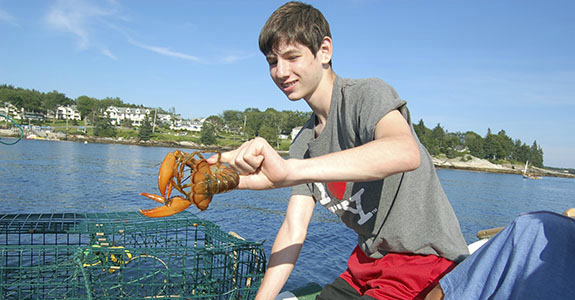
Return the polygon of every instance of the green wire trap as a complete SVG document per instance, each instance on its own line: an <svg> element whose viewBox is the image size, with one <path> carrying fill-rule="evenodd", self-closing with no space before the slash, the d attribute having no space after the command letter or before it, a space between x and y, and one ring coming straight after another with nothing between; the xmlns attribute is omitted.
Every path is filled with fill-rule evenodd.
<svg viewBox="0 0 575 300"><path fill-rule="evenodd" d="M137 213L74 213L52 214L10 214L0 215L0 299L250 299L254 298L264 273L266 261L262 243L247 241L222 231L219 227L188 212L183 212L175 216L157 219L146 218Z"/></svg>

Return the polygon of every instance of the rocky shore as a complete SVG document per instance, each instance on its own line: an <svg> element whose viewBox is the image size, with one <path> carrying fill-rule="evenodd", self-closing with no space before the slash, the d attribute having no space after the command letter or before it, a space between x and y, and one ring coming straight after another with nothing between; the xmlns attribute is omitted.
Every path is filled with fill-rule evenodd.
<svg viewBox="0 0 575 300"><path fill-rule="evenodd" d="M487 160L467 155L465 160L460 157L449 159L444 155L433 157L433 164L438 168L456 169L483 172L510 174L516 174L520 175L523 173L524 165L514 164L494 164ZM186 141L181 142L169 141L147 141L125 140L110 138L102 138L77 136L80 138L67 138L70 140L105 143L112 143L135 144L143 146L150 146L167 147L187 149L196 149L210 151L222 151L233 150L228 147L207 146ZM534 167L530 167L530 173L541 177L556 177L575 178L575 175L567 173L554 171L552 170ZM284 151L279 153L286 156L289 154Z"/></svg>
<svg viewBox="0 0 575 300"><path fill-rule="evenodd" d="M460 157L449 159L443 155L437 157L433 157L433 162L436 167L441 168L455 169L485 172L509 174L514 174L523 175L524 164L494 164L487 160L467 155L465 159ZM575 175L537 167L530 167L528 172L539 177L556 177L575 178Z"/></svg>
<svg viewBox="0 0 575 300"><path fill-rule="evenodd" d="M494 164L487 160L467 155L464 158L460 157L449 159L444 155L433 157L433 164L438 168L456 169L473 171L521 175L523 173L524 165L512 164ZM232 149L228 147L208 146L186 141L141 141L136 139L106 138L77 135L68 135L65 140L84 143L97 143L120 144L160 147L164 147L186 149L194 149L208 151L226 151ZM530 167L530 173L541 177L556 177L575 178L574 174L534 167ZM14 136L13 132L0 130L0 136ZM283 155L287 155L287 152L279 152Z"/></svg>

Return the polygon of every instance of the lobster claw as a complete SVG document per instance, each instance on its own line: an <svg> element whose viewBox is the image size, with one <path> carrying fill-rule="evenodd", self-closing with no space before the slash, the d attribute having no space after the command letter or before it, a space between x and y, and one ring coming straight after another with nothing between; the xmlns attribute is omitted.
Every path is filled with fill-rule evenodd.
<svg viewBox="0 0 575 300"><path fill-rule="evenodd" d="M188 200L178 196L173 197L166 200L166 199L160 196L146 193L141 193L141 195L145 196L153 200L165 204L162 206L145 210L138 210L145 216L154 218L157 217L164 217L172 215L180 212L184 210L190 206L191 202Z"/></svg>
<svg viewBox="0 0 575 300"><path fill-rule="evenodd" d="M172 180L171 180L173 176L174 168L176 161L176 157L173 152L169 152L165 157L161 165L158 176L158 187L162 196L165 198L169 198L170 193L172 188Z"/></svg>

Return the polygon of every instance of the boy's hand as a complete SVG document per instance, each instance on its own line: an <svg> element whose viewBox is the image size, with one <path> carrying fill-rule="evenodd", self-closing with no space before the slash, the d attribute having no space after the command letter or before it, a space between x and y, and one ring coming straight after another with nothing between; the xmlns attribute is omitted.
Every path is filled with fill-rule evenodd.
<svg viewBox="0 0 575 300"><path fill-rule="evenodd" d="M260 190L276 188L286 186L287 168L287 162L269 145L265 139L258 137L244 143L239 148L221 154L221 162L227 163L233 168L240 173L240 182L237 188ZM218 155L214 155L207 159L210 164L216 163Z"/></svg>

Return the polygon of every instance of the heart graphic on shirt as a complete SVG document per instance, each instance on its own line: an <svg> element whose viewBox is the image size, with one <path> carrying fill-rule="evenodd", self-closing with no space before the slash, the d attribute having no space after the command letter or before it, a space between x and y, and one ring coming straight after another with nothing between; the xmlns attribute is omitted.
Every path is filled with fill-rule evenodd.
<svg viewBox="0 0 575 300"><path fill-rule="evenodd" d="M328 182L327 185L328 191L339 200L342 200L345 192L346 186L346 182Z"/></svg>

